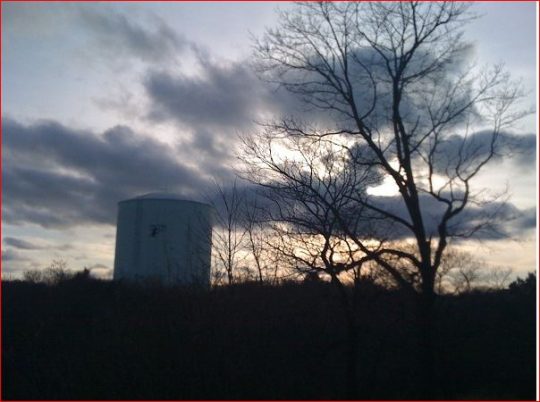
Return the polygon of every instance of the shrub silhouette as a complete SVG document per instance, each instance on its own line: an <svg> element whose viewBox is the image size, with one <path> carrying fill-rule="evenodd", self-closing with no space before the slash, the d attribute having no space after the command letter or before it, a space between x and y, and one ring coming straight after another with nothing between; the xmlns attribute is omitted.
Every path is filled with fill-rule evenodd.
<svg viewBox="0 0 540 402"><path fill-rule="evenodd" d="M3 282L2 303L3 325L3 399L337 399L346 398L345 359L347 335L334 288L326 282L290 283L274 286L251 283L216 288L212 290L135 285L92 279L83 273L70 279L49 285L24 281ZM532 278L512 286L514 290L441 297L437 322L439 367L443 397L447 399L535 399L535 294L521 291ZM414 302L405 293L362 284L354 308L363 329L359 336L359 381L362 399L422 399L415 356L418 342L410 307Z"/></svg>

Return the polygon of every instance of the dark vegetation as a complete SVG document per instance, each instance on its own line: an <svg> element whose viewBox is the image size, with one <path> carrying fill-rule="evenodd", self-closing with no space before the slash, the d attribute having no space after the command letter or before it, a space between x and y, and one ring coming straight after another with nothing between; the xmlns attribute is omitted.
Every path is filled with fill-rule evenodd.
<svg viewBox="0 0 540 402"><path fill-rule="evenodd" d="M147 287L95 280L86 274L51 284L13 281L2 283L3 399L338 399L346 397L346 327L334 285L319 282L291 283L274 286L247 283L217 288L210 291L177 288ZM436 374L440 399L535 399L535 295L536 277L531 274L527 279L515 281L507 290L468 293L457 296L440 296L437 300L435 326ZM360 399L422 399L422 390L413 302L404 292L385 290L369 283L362 283L353 304L360 324L357 379Z"/></svg>

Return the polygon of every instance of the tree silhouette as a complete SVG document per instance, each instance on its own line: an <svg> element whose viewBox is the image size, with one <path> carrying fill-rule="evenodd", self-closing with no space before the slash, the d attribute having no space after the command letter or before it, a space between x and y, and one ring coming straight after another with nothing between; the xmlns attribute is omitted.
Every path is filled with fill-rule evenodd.
<svg viewBox="0 0 540 402"><path fill-rule="evenodd" d="M234 283L239 266L245 257L242 255L246 234L246 229L242 226L243 207L245 202L243 196L237 186L237 180L235 180L229 190L216 183L216 197L209 200L211 205L216 209L216 227L214 231L213 238L212 248L216 262L215 269L221 269L225 271L228 285Z"/></svg>
<svg viewBox="0 0 540 402"><path fill-rule="evenodd" d="M316 3L306 2L281 13L278 26L256 41L256 69L262 78L298 96L312 112L307 117L289 116L265 124L260 135L244 140L245 177L261 186L274 208L269 215L282 240L280 250L310 267L325 270L339 287L339 272L355 269L366 262L373 262L417 298L421 345L419 353L427 398L436 390L432 327L436 277L448 244L452 239L469 237L495 228L502 200L474 190L473 179L500 151L499 138L502 131L525 114L515 108L522 88L499 66L482 69L465 64L470 47L462 38L462 26L473 19L467 4L454 2L338 3L328 2ZM375 197L369 189L381 183L393 188L394 197ZM415 283L396 265L397 261L411 267ZM403 247L404 239L414 248Z"/></svg>

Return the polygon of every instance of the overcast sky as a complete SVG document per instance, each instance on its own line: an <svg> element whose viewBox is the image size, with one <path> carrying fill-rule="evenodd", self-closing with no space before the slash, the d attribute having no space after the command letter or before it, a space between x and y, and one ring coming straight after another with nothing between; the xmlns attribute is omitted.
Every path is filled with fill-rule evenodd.
<svg viewBox="0 0 540 402"><path fill-rule="evenodd" d="M250 70L251 36L257 36L276 22L275 3L57 3L2 3L2 148L3 152L2 273L16 276L25 269L45 267L55 258L64 258L70 268L94 267L97 274L108 275L113 264L114 253L116 205L120 200L156 190L176 192L188 198L201 199L211 188L212 180L225 181L232 178L236 136L255 129L254 122L287 111L290 101L261 83ZM517 218L508 224L508 236L503 239L482 241L483 256L490 262L513 267L519 274L535 268L536 153L536 115L531 115L517 125L512 134L524 139L524 149L512 158L500 160L481 175L480 184L495 189L509 188L511 207ZM466 39L474 44L473 58L478 65L502 62L530 93L522 106L536 108L536 3L487 3L472 6L481 17L466 29ZM477 243L465 245L477 250Z"/></svg>

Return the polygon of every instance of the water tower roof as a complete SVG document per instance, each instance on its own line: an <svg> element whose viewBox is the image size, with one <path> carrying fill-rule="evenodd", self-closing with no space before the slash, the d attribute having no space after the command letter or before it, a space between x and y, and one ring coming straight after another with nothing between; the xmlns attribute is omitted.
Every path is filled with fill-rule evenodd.
<svg viewBox="0 0 540 402"><path fill-rule="evenodd" d="M135 201L144 200L153 200L176 201L180 201L189 203L193 203L210 207L207 203L191 200L185 198L177 194L165 192L153 192L138 196L128 199L120 201L120 203Z"/></svg>
<svg viewBox="0 0 540 402"><path fill-rule="evenodd" d="M164 192L151 192L153 193L149 193L135 197L133 198L136 199L159 199L178 200L184 200L186 199L177 194Z"/></svg>

